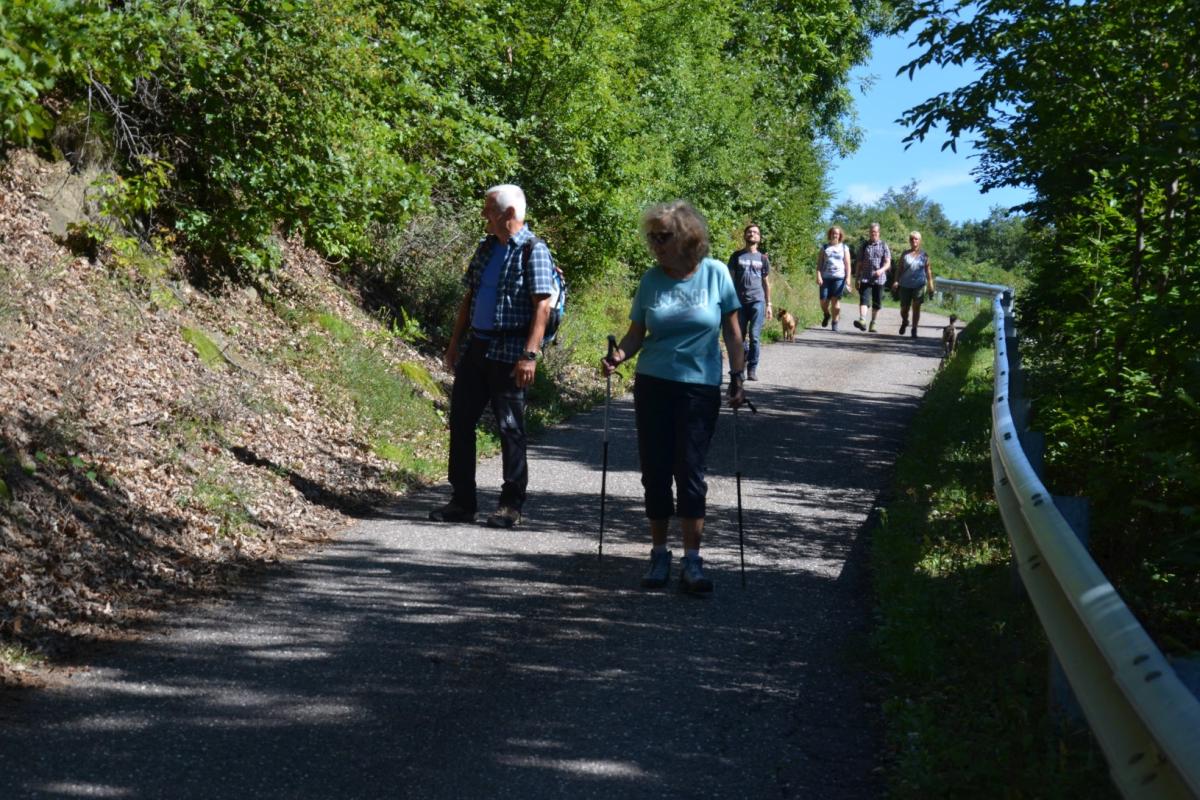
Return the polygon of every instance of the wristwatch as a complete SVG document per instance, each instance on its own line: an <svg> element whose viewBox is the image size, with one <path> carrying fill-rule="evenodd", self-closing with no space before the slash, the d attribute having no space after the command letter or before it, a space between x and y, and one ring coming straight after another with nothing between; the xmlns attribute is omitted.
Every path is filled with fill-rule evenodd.
<svg viewBox="0 0 1200 800"><path fill-rule="evenodd" d="M535 361L539 358L539 352L534 350L528 350L524 352L523 357L524 360Z"/></svg>

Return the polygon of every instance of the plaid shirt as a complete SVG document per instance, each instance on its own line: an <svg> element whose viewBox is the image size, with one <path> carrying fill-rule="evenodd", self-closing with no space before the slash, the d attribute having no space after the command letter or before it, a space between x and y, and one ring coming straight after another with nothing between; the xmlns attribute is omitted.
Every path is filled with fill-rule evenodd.
<svg viewBox="0 0 1200 800"><path fill-rule="evenodd" d="M526 280L523 258L524 246L535 237L526 224L510 238L497 286L497 304L492 329L496 332L491 339L486 355L488 359L509 363L516 363L525 351L529 327L533 321L534 295L550 296L554 289L553 274L555 267L548 247L543 243L535 244L530 255L529 268L532 285ZM493 234L481 239L462 281L472 296L469 319L474 319L479 284L494 247L503 246Z"/></svg>
<svg viewBox="0 0 1200 800"><path fill-rule="evenodd" d="M860 283L877 284L882 284L886 282L886 278L877 278L874 272L882 268L885 261L891 259L891 252L888 244L881 239L876 242L869 241L864 245L859 257L860 267L865 261L868 272L864 275L861 271L858 278Z"/></svg>

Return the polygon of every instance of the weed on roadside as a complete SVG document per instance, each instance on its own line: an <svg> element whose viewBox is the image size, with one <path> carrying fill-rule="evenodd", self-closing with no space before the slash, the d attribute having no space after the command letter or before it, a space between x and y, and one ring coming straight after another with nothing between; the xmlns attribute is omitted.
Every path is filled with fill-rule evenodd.
<svg viewBox="0 0 1200 800"><path fill-rule="evenodd" d="M1060 729L1047 715L1047 642L1029 603L1016 589L1008 541L993 499L990 457L990 407L992 395L990 314L982 314L968 325L963 347L938 375L912 425L910 443L897 462L895 496L873 534L872 565L879 606L876 642L887 676L884 689L891 796L901 798L970 797L1039 798L1114 797L1102 756L1086 731Z"/></svg>
<svg viewBox="0 0 1200 800"><path fill-rule="evenodd" d="M386 342L363 340L353 326L329 312L319 312L309 317L322 333L312 332L304 340L303 348L289 356L331 404L350 403L374 454L390 463L394 471L389 480L398 491L438 477L445 472L445 419L429 398L429 394L442 398L439 387L419 365L394 361L383 353Z"/></svg>

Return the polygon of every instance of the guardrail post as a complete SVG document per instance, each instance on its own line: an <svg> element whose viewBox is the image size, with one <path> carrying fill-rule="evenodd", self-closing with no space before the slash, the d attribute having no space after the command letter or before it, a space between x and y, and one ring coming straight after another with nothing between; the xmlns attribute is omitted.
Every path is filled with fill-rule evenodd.
<svg viewBox="0 0 1200 800"><path fill-rule="evenodd" d="M1044 432L1018 429L1018 438L1029 462L1039 480L1044 480L1044 459L1046 438Z"/></svg>
<svg viewBox="0 0 1200 800"><path fill-rule="evenodd" d="M1175 658L1169 660L1178 677L1194 696L1200 697L1200 658Z"/></svg>
<svg viewBox="0 0 1200 800"><path fill-rule="evenodd" d="M1086 717L1052 646L1049 653L1048 688L1051 715L1061 720L1079 724L1086 724ZM1090 501L1085 497L1052 495L1052 501L1082 545L1088 548L1090 537ZM1042 439L1044 449L1044 435Z"/></svg>

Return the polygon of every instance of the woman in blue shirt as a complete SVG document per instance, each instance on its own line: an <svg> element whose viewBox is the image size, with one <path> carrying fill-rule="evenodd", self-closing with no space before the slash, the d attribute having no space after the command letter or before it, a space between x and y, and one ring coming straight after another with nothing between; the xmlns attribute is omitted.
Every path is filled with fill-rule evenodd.
<svg viewBox="0 0 1200 800"><path fill-rule="evenodd" d="M708 232L704 218L687 202L679 200L651 207L643 214L642 227L650 250L657 262L642 278L631 307L629 328L611 357L601 361L605 375L640 351L635 377L634 396L641 472L652 541L650 566L642 580L643 588L661 588L668 584L672 553L666 548L669 520L674 512L680 517L684 551L680 575L681 588L692 593L710 593L714 585L704 574L699 549L704 525L706 490L706 458L720 408L722 364L718 332L722 332L730 362L729 400L733 408L743 404L744 350L737 314L740 304L726 265L709 257ZM672 480L677 494L677 505L672 495Z"/></svg>

